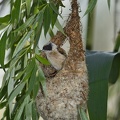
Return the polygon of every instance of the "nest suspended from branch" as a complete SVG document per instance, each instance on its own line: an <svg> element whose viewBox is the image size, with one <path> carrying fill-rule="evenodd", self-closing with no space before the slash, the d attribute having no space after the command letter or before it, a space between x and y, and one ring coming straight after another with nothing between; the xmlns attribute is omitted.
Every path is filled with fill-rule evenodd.
<svg viewBox="0 0 120 120"><path fill-rule="evenodd" d="M69 37L70 49L66 60L62 70L57 73L55 77L47 79L46 83L47 91L47 95L45 98L41 91L39 93L36 102L37 100L37 104L38 110L43 118L45 119L43 120L77 120L77 106L79 105L82 107L86 108L86 104L88 95L88 79L84 53L82 40L81 36L80 23L80 18L78 12L78 7L77 0L72 0L71 4L72 8L72 12L70 15L70 19L67 23L64 29L64 31L67 35ZM58 32L55 37L51 39L51 41L59 46L63 43L66 37L60 32Z"/></svg>

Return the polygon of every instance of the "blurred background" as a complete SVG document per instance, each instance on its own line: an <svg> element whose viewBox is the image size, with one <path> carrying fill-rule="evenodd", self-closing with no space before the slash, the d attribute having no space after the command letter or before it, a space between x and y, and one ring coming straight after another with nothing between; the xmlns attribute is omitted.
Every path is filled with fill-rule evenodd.
<svg viewBox="0 0 120 120"><path fill-rule="evenodd" d="M90 50L105 51L107 51L112 52L114 48L115 44L115 41L119 31L120 31L120 0L111 0L110 11L107 4L107 0L99 0L95 8L91 14L83 16L87 8L88 0L78 0L80 8L80 13L82 28L82 36L85 49L86 48ZM108 120L120 120L120 80L119 80L113 85L109 85L109 90L108 109ZM64 26L67 19L71 10L70 5L70 1L68 0L64 0L63 3L66 7L63 9L61 9L63 17L63 19L60 18L60 23ZM9 13L9 2L6 1L8 0L0 0L0 17L4 16ZM50 38L48 35L45 39L43 34L40 39L39 46L41 49L43 45L44 44L51 39ZM4 73L0 68L0 86L2 81L2 80ZM2 116L2 111L0 111L0 116ZM56 28L54 31L56 32Z"/></svg>

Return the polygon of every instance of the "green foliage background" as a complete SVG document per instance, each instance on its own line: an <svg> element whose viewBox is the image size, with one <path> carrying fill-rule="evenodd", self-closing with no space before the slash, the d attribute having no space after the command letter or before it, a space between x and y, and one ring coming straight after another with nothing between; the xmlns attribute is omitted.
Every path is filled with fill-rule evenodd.
<svg viewBox="0 0 120 120"><path fill-rule="evenodd" d="M39 88L40 84L45 92L46 87L45 78L43 73L40 67L39 62L40 62L47 65L50 63L48 61L40 56L39 48L37 46L42 29L44 29L44 33L45 37L46 35L50 29L52 30L54 26L59 27L61 31L63 30L59 23L58 19L57 21L57 16L60 15L59 12L59 7L63 6L62 2L60 1L55 1L51 0L48 2L45 0L34 0L36 1L28 0L11 0L10 3L10 14L0 18L0 29L4 31L1 33L0 48L0 62L1 66L5 72L3 79L2 87L0 89L0 108L6 107L5 110L3 118L14 120L27 119L31 120L29 119L37 120L39 117L37 113L35 102L35 99L37 95ZM6 65L5 62L6 51L9 51L9 54Z"/></svg>

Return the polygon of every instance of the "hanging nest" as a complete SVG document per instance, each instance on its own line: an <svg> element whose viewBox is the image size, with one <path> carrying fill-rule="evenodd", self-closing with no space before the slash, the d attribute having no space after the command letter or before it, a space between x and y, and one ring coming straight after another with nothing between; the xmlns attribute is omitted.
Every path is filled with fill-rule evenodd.
<svg viewBox="0 0 120 120"><path fill-rule="evenodd" d="M86 110L86 105L88 94L88 81L87 70L85 60L85 56L83 48L80 26L80 18L78 12L78 7L77 0L72 0L71 4L72 8L72 13L70 14L70 18L67 23L64 29L64 31L69 38L70 48L68 55L62 70L58 72L55 76L56 77L48 78L46 82L47 92L46 90L47 94L46 98L42 93L40 89L40 91L37 98L36 102L37 102L38 111L39 111L41 116L46 120L77 120L77 106L84 107ZM58 32L55 37L51 39L51 41L59 46L61 46L66 38L61 32Z"/></svg>

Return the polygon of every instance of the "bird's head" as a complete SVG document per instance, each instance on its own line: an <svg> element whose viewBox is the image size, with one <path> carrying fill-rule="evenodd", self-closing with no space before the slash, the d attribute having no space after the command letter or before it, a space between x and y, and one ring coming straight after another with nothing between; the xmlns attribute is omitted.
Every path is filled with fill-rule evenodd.
<svg viewBox="0 0 120 120"><path fill-rule="evenodd" d="M55 43L50 42L44 45L42 50L45 51L51 51L57 49L57 45L53 44Z"/></svg>

